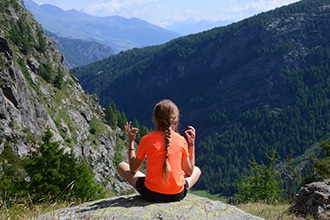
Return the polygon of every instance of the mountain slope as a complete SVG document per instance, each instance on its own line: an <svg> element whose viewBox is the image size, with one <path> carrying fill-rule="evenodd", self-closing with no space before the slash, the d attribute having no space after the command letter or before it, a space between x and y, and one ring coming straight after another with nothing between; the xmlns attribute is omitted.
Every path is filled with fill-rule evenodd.
<svg viewBox="0 0 330 220"><path fill-rule="evenodd" d="M44 29L53 33L61 37L78 39L97 42L111 47L116 53L118 52L136 47L141 47L161 44L166 42L179 36L177 33L166 30L136 18L127 19L119 16L97 17L93 16L73 10L65 11L55 6L47 4L45 5L39 6L31 0L25 0L24 4L33 14L36 20L42 25Z"/></svg>
<svg viewBox="0 0 330 220"><path fill-rule="evenodd" d="M39 147L42 136L49 127L54 135L54 141L59 141L62 148L68 151L73 150L78 159L85 158L95 173L95 178L100 181L112 191L118 192L127 186L119 182L115 175L113 160L121 132L117 127L110 127L105 123L103 110L95 98L86 94L75 78L70 75L65 67L61 64L63 57L56 48L54 43L43 31L40 25L35 21L30 13L23 7L19 1L9 0L1 1L0 16L1 28L0 49L0 154L6 146L10 146L15 154L22 158L32 150Z"/></svg>
<svg viewBox="0 0 330 220"><path fill-rule="evenodd" d="M198 130L197 161L206 175L202 175L197 187L206 188L211 192L231 194L235 191L235 183L241 174L247 171L252 154L258 161L266 160L265 154L270 152L270 148L276 148L282 159L292 150L298 155L302 154L314 143L327 136L329 129L329 90L330 62L329 49L330 30L327 22L330 18L330 0L302 0L300 2L252 17L225 27L213 29L202 33L179 38L159 46L131 50L90 65L72 70L86 90L99 96L102 105L114 100L118 108L124 111L130 120L138 119L138 121L151 127L151 117L153 105L162 98L170 98L179 105L181 113L181 129L192 123Z"/></svg>
<svg viewBox="0 0 330 220"><path fill-rule="evenodd" d="M47 35L51 37L55 41L57 49L63 54L64 58L63 64L69 69L79 66L81 66L89 64L106 58L112 55L114 55L114 51L110 47L94 42L89 42L77 39L71 39L60 37L52 33L48 32L47 31Z"/></svg>

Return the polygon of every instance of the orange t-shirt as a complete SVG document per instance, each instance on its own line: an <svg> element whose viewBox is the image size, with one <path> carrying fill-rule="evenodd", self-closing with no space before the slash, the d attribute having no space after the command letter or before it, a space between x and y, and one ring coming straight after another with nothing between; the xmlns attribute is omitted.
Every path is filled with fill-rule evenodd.
<svg viewBox="0 0 330 220"><path fill-rule="evenodd" d="M147 158L146 172L145 185L149 190L160 193L165 194L175 194L180 193L183 189L185 183L185 179L183 173L182 164L181 166L182 158L189 157L187 142L184 137L176 132L172 131L171 134L171 138L168 155L168 159L171 166L171 170L169 178L167 183L164 183L164 176L162 172L162 166L164 162L165 158L165 136L164 132L158 131L153 131L142 138L139 145L137 150L136 157L141 160Z"/></svg>

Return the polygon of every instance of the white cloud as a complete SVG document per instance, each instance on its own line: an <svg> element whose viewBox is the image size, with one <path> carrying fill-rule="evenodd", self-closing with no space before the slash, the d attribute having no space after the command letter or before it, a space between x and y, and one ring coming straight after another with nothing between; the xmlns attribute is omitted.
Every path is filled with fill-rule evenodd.
<svg viewBox="0 0 330 220"><path fill-rule="evenodd" d="M219 0L215 4L213 1L213 5L210 5L209 10L201 9L204 7L194 7L194 8L189 5L175 9L166 10L166 13L159 13L154 15L150 14L150 17L155 16L151 21L161 26L165 27L169 25L174 22L183 21L190 19L199 20L207 20L212 21L225 20L238 21L256 14L270 10L283 5L287 5L291 3L298 1L296 0L256 0L252 1L248 0L243 1L241 0L231 0L227 2L220 3Z"/></svg>
<svg viewBox="0 0 330 220"><path fill-rule="evenodd" d="M106 1L99 3L95 3L87 5L84 10L85 12L90 14L103 16L106 15L114 14L117 12L128 10L134 10L134 8L143 5L153 2L157 1L155 0L109 0L111 1Z"/></svg>
<svg viewBox="0 0 330 220"><path fill-rule="evenodd" d="M296 0L267 0L269 1L264 0L260 0L258 1L250 2L247 6L249 7L247 8L253 9L257 11L267 11L269 10L274 9L279 6L287 5L291 3L298 1Z"/></svg>
<svg viewBox="0 0 330 220"><path fill-rule="evenodd" d="M269 0L247 1L246 4L237 4L237 1L233 0L232 3L236 3L235 4L226 8L220 9L214 12L207 13L210 19L211 20L229 20L238 21L245 18L252 16L261 12L265 12L276 8L281 6L291 4L289 3L297 2L297 0L273 0L269 1ZM213 19L211 19L212 15Z"/></svg>

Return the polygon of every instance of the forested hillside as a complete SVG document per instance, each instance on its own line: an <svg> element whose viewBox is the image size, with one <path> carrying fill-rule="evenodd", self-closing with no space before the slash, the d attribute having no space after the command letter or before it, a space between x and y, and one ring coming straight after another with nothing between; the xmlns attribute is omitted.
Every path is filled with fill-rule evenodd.
<svg viewBox="0 0 330 220"><path fill-rule="evenodd" d="M267 161L265 155L274 147L282 160L292 152L294 157L301 155L315 143L327 137L329 131L330 61L330 25L330 0L303 0L297 3L271 11L257 15L225 27L216 28L209 31L176 39L159 46L130 50L93 64L73 69L72 73L78 77L83 87L91 93L97 93L103 106L113 100L119 109L125 112L128 120L137 119L140 123L151 127L151 117L153 105L162 98L170 98L179 105L181 116L181 131L190 123L197 128L197 163L204 172L196 188L206 189L213 193L221 193L225 195L231 195L236 192L236 184L239 177L248 171L249 160L254 156L257 161Z"/></svg>

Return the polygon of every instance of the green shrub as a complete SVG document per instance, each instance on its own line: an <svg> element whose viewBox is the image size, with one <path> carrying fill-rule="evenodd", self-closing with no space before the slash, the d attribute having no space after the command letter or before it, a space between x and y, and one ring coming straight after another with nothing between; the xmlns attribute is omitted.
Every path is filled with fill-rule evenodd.
<svg viewBox="0 0 330 220"><path fill-rule="evenodd" d="M25 168L31 180L27 183L27 188L33 202L49 202L73 200L80 200L85 201L98 199L104 197L107 191L103 186L94 179L94 175L92 171L85 161L84 159L79 162L72 152L68 153L64 152L64 149L59 149L59 142L51 142L52 133L48 130L42 138L43 144L27 158Z"/></svg>
<svg viewBox="0 0 330 220"><path fill-rule="evenodd" d="M269 161L269 165L267 167L264 163L258 164L255 159L251 160L250 163L251 174L243 177L238 184L238 192L235 196L238 202L246 203L247 202L264 202L268 204L273 204L277 202L281 199L281 193L280 182L278 172L274 167L275 163L278 159L275 156L277 151L273 150L271 156L266 155Z"/></svg>

